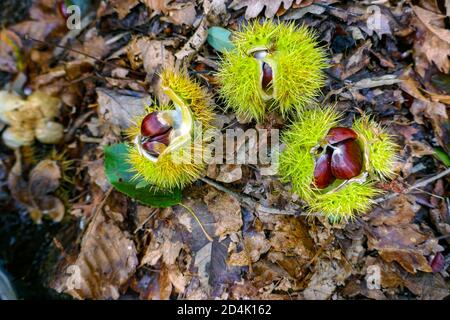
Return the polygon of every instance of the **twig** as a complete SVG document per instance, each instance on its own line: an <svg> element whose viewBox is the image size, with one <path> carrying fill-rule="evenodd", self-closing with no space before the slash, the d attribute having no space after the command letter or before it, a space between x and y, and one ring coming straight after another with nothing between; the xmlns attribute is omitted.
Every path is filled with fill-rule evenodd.
<svg viewBox="0 0 450 320"><path fill-rule="evenodd" d="M70 48L69 47L58 44L50 44L44 41L31 37L27 34L24 38L27 40L31 40L42 44L49 45L50 45L80 54L92 59L100 63L118 68L127 69L129 72L139 76L146 76L146 73L136 71L128 67L119 65L112 62L97 58L91 55L76 49Z"/></svg>
<svg viewBox="0 0 450 320"><path fill-rule="evenodd" d="M90 220L86 230L83 236L83 238L88 236L92 230L92 229L95 224L96 223L94 223L106 202L108 198L113 190L113 187L110 187L106 193L102 201L98 206L95 211L91 219Z"/></svg>
<svg viewBox="0 0 450 320"><path fill-rule="evenodd" d="M150 219L154 217L157 212L159 212L159 209L157 208L155 208L151 214L138 226L137 227L134 231L133 234L135 234L142 229L143 226L149 221L150 221Z"/></svg>
<svg viewBox="0 0 450 320"><path fill-rule="evenodd" d="M204 182L221 191L233 196L244 206L252 210L271 214L286 215L306 216L309 214L303 213L299 213L295 211L287 210L282 210L274 208L264 206L259 203L251 198L250 197L241 195L235 192L208 178L204 177L199 179Z"/></svg>
<svg viewBox="0 0 450 320"><path fill-rule="evenodd" d="M404 192L401 193L402 194L407 194L413 191L414 190L425 186L432 182L433 182L449 174L450 174L450 168L447 168L447 169L438 174L427 179L422 180L411 186ZM391 199L399 195L400 193L391 193L387 195L377 199L376 198L374 202L378 204Z"/></svg>

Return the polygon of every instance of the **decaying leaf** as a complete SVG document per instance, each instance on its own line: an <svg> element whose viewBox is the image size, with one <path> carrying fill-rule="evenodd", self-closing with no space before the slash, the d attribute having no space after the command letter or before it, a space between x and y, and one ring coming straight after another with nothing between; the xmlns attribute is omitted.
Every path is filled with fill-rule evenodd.
<svg viewBox="0 0 450 320"><path fill-rule="evenodd" d="M438 244L438 242L429 232L421 230L418 225L411 223L418 208L413 206L407 196L398 198L402 200L393 200L395 204L393 211L401 210L403 218L398 217L392 213L387 213L389 218L381 218L380 215L370 230L368 245L369 249L374 249L378 251L383 259L388 262L396 261L406 270L411 273L416 273L418 270L426 272L431 272L432 270L426 257L442 249Z"/></svg>
<svg viewBox="0 0 450 320"><path fill-rule="evenodd" d="M56 161L50 160L41 160L31 171L27 182L21 177L22 171L21 156L16 153L18 156L15 164L8 177L8 186L14 198L18 201L24 204L27 208L31 218L37 223L42 223L43 216L47 216L56 222L60 222L64 218L65 208L63 202L53 194L60 185L61 175L61 169Z"/></svg>
<svg viewBox="0 0 450 320"><path fill-rule="evenodd" d="M99 113L105 121L124 129L130 126L135 118L145 113L145 106L149 104L150 101L149 96L134 92L125 92L129 94L121 94L116 91L114 91L102 88L97 89L99 109Z"/></svg>
<svg viewBox="0 0 450 320"><path fill-rule="evenodd" d="M230 4L230 8L237 10L246 7L245 18L247 19L256 18L265 8L265 18L273 18L278 10L282 9L286 11L288 9L294 4L294 0L235 0ZM302 0L295 0L295 3L298 4L302 2Z"/></svg>
<svg viewBox="0 0 450 320"><path fill-rule="evenodd" d="M135 245L128 235L121 230L114 222L106 219L103 213L100 212L91 223L82 240L80 251L77 258L74 263L66 267L65 272L53 285L53 288L59 292L65 292L78 299L117 299L119 296L120 288L134 273L138 264Z"/></svg>
<svg viewBox="0 0 450 320"><path fill-rule="evenodd" d="M239 201L230 195L220 192L215 189L210 189L208 193L204 198L204 200L208 207L208 211L213 215L216 221L216 235L220 237L229 234L233 232L237 232L242 226L241 208Z"/></svg>
<svg viewBox="0 0 450 320"><path fill-rule="evenodd" d="M307 287L303 292L304 298L310 300L322 300L329 299L336 289L338 285L342 285L351 273L348 268L342 266L340 261L336 260L320 259L314 269L314 273Z"/></svg>

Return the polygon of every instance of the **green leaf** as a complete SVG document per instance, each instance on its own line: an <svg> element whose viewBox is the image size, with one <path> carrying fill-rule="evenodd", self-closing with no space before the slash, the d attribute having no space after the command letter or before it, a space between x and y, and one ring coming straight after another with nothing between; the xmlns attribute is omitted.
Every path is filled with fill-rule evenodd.
<svg viewBox="0 0 450 320"><path fill-rule="evenodd" d="M168 191L159 191L151 190L150 186L141 180L132 179L134 174L130 165L127 160L128 148L126 144L122 143L109 146L105 148L105 158L104 162L106 175L111 184L119 191L144 204L149 206L162 208L172 206L180 203L182 199L181 190L179 189Z"/></svg>
<svg viewBox="0 0 450 320"><path fill-rule="evenodd" d="M207 42L217 51L222 52L222 53L226 51L231 50L234 48L234 44L232 43L230 39L231 33L230 31L224 28L220 27L212 27L208 29L208 33Z"/></svg>
<svg viewBox="0 0 450 320"><path fill-rule="evenodd" d="M436 158L437 158L442 162L448 167L450 167L450 158L449 154L446 153L442 148L438 147L439 148L434 148Z"/></svg>

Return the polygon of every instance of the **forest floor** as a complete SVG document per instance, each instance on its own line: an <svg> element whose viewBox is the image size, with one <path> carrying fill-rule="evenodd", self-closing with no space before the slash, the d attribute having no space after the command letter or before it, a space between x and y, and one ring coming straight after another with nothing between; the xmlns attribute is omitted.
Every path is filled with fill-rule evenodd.
<svg viewBox="0 0 450 320"><path fill-rule="evenodd" d="M24 97L33 92L43 92L60 100L62 106L56 120L65 127L62 142L53 145L35 142L32 146L10 149L0 140L0 263L10 276L21 298L141 299L443 299L449 296L450 237L449 178L450 125L448 115L450 100L450 27L448 1L245 0L148 0L72 1L82 6L81 30L68 30L56 0L36 0L28 2L14 1L0 15L0 87L21 93ZM220 54L207 42L208 28L215 25L235 31L248 20L257 18L305 24L316 30L320 44L326 48L331 62L320 103L333 104L344 114L346 123L363 112L369 113L392 133L400 147L400 160L394 181L380 185L385 192L369 212L348 223L331 223L323 216L306 217L303 205L276 176L264 176L257 165L212 164L207 169L206 176L183 190L182 204L163 209L145 206L114 189L106 177L104 167L104 147L125 141L124 130L132 116L141 112L146 101L162 99L157 74L164 67L183 68L215 97L218 129L243 128L286 128L289 122L275 115L268 116L262 124L240 121L217 96L218 83L216 75ZM76 274L82 277L81 289L70 285ZM209 242L201 226L215 239ZM201 225L185 208L192 208ZM378 23L368 23L375 13Z"/></svg>

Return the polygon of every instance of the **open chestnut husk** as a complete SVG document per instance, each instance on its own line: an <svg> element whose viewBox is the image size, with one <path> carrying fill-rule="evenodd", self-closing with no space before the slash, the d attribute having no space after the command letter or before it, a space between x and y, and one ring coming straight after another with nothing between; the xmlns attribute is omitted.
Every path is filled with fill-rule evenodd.
<svg viewBox="0 0 450 320"><path fill-rule="evenodd" d="M170 117L165 113L161 111L155 111L145 116L141 124L141 138L142 148L149 154L154 157L158 157L169 145L171 140L171 134L173 130Z"/></svg>

